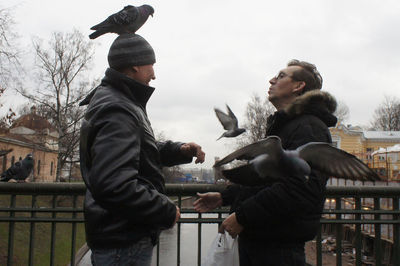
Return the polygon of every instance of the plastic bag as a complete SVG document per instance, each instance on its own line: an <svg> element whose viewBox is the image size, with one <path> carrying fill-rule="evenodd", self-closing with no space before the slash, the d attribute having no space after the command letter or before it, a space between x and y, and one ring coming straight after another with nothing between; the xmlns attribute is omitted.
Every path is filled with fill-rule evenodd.
<svg viewBox="0 0 400 266"><path fill-rule="evenodd" d="M206 259L203 261L202 266L239 266L238 238L233 239L228 233L218 233L217 237L213 241L207 253Z"/></svg>

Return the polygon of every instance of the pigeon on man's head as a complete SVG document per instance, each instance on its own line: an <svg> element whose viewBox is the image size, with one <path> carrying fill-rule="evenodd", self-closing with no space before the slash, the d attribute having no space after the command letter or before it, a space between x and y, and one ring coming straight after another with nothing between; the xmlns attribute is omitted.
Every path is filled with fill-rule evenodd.
<svg viewBox="0 0 400 266"><path fill-rule="evenodd" d="M121 11L111 15L104 21L90 28L96 31L89 35L89 39L94 39L106 33L116 33L120 35L124 33L135 33L147 20L150 15L153 16L154 10L150 5L144 5L137 7L129 5L124 7Z"/></svg>
<svg viewBox="0 0 400 266"><path fill-rule="evenodd" d="M327 143L321 142L311 142L303 145L294 150L283 150L279 136L270 136L266 138L246 146L232 153L215 163L214 167L220 167L234 160L249 160L246 164L230 169L222 170L222 174L229 180L234 183L250 186L266 184L278 179L287 177L291 175L302 176L307 176L311 173L311 169L315 169L326 175L341 178L365 181L363 180L375 181L380 180L379 176L360 160L353 155L334 147Z"/></svg>
<svg viewBox="0 0 400 266"><path fill-rule="evenodd" d="M223 137L235 137L245 132L245 128L239 128L238 125L238 121L236 117L228 105L226 105L228 113L229 114L227 114L223 112L219 109L218 108L214 108L216 115L223 127L226 131L216 140L218 140Z"/></svg>
<svg viewBox="0 0 400 266"><path fill-rule="evenodd" d="M32 154L28 154L24 159L15 163L4 172L1 174L0 181L4 182L8 182L9 180L13 179L17 181L25 181L25 180L31 173L32 172L34 163Z"/></svg>

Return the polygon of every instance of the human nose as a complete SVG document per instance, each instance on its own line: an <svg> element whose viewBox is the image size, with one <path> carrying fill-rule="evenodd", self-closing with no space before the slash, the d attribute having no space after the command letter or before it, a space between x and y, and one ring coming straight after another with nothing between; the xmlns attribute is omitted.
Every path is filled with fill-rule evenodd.
<svg viewBox="0 0 400 266"><path fill-rule="evenodd" d="M276 76L274 77L268 81L270 82L268 83L272 84L276 83L277 77Z"/></svg>

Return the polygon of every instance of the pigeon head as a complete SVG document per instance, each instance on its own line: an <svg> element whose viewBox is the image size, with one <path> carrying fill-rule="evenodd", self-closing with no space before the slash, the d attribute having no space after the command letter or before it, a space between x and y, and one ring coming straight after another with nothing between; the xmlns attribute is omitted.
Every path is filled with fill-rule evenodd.
<svg viewBox="0 0 400 266"><path fill-rule="evenodd" d="M154 12L154 8L152 6L148 5L142 5L140 9L140 11L141 11L143 15L147 15L146 14L151 16L153 17Z"/></svg>

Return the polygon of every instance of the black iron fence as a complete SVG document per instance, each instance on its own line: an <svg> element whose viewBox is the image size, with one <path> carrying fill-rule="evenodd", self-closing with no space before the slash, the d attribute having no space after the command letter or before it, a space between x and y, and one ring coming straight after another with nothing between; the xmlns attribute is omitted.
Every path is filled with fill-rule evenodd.
<svg viewBox="0 0 400 266"><path fill-rule="evenodd" d="M0 183L0 265L66 265L70 263L74 266L82 255L77 256L77 251L84 245L83 212L82 204L85 188L84 184L44 183ZM355 265L400 265L400 211L399 207L400 187L364 187L327 187L327 199L321 222L321 230L315 240L315 260L310 264L323 265L323 260L327 253L326 247L327 237L334 240L333 251L336 257L336 265L342 265L345 250L350 248ZM177 226L177 235L176 248L177 265L180 265L181 252L180 229L182 224L186 223L197 224L197 264L201 265L202 245L202 225L212 223L222 223L223 215L227 213L228 209L219 209L213 212L214 216L196 213L191 207L182 205L182 199L195 196L197 192L218 191L223 189L224 185L186 184L167 184L167 194L175 199L183 214L192 214L182 216ZM156 264L160 265L159 256L155 256Z"/></svg>

